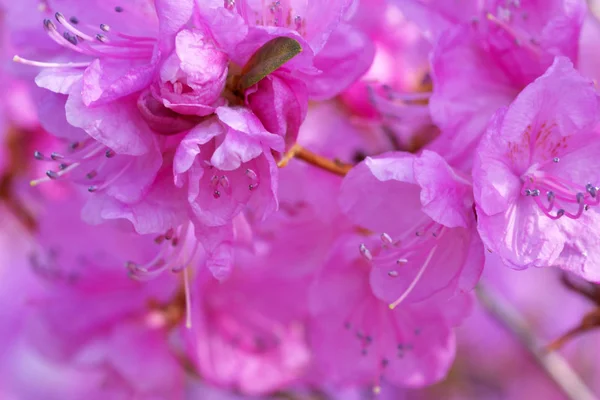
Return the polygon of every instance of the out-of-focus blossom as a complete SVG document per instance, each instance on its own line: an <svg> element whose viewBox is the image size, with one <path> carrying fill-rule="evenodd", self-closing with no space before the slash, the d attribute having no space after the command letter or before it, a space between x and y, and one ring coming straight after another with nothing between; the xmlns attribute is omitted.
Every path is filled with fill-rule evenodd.
<svg viewBox="0 0 600 400"><path fill-rule="evenodd" d="M22 351L38 362L65 368L65 374L74 367L81 371L73 390L83 396L94 398L127 398L134 396L153 398L175 395L182 390L184 372L178 361L177 348L171 345L168 338L172 330L183 316L167 306L176 295L177 279L140 283L128 278L121 261L122 257L141 257L148 254L148 240L115 226L94 227L82 224L77 213L69 212L79 204L63 200L59 203L48 202L50 206L39 218L38 242L29 252L28 262L20 267L31 271L41 284L35 292L30 290L20 305L31 316L22 326ZM13 364L12 373L16 381L28 376L28 370ZM22 356L12 359L18 364Z"/></svg>
<svg viewBox="0 0 600 400"><path fill-rule="evenodd" d="M0 1L0 317L0 398L5 399L109 399L306 400L562 398L569 390L548 364L564 358L573 365L570 379L580 393L572 398L592 398L597 386L593 331L600 325L600 304L597 212L598 128L598 18L592 3L581 0L387 0L89 0ZM549 356L538 348L547 343L562 354Z"/></svg>
<svg viewBox="0 0 600 400"><path fill-rule="evenodd" d="M371 386L376 393L380 392L382 381L405 387L420 387L434 383L444 377L454 357L454 338L451 327L459 322L468 312L470 299L460 296L449 301L426 301L415 304L403 303L392 310L376 296L368 281L369 263L356 252L357 238L341 241L332 254L332 258L324 265L311 289L311 311L313 318L311 325L311 340L315 348L316 364L320 375L338 385L362 384Z"/></svg>

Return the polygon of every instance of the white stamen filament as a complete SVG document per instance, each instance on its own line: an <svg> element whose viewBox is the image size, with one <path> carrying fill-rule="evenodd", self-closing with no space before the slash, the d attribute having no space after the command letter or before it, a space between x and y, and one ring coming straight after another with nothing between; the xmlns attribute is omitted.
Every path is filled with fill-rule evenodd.
<svg viewBox="0 0 600 400"><path fill-rule="evenodd" d="M413 280L409 286L401 296L395 301L389 305L389 308L393 310L407 298L416 286L420 280L427 268L436 250L438 245L436 244L432 249L428 255L423 265L418 272L416 276Z"/></svg>

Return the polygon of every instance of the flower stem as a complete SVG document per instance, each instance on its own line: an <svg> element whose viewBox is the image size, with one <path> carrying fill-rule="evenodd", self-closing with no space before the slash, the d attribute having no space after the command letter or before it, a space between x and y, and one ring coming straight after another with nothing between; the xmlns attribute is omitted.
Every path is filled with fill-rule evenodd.
<svg viewBox="0 0 600 400"><path fill-rule="evenodd" d="M493 317L510 333L514 336L533 358L542 370L565 395L569 400L593 400L597 398L570 366L566 360L557 353L549 353L544 350L538 338L533 334L524 318L504 299L480 283L476 288L478 298L489 314Z"/></svg>
<svg viewBox="0 0 600 400"><path fill-rule="evenodd" d="M340 160L331 160L325 157L312 152L297 144L295 144L282 158L278 163L278 167L285 167L292 158L298 159L322 169L333 173L340 176L345 176L353 166L339 161Z"/></svg>

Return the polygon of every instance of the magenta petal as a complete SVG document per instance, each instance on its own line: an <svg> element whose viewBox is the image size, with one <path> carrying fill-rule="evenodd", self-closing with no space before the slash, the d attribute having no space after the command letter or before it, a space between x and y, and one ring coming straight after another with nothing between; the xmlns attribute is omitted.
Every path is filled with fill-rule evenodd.
<svg viewBox="0 0 600 400"><path fill-rule="evenodd" d="M47 131L60 138L66 139L72 142L78 142L90 138L84 130L74 126L67 122L65 114L65 107L68 97L65 95L55 93L45 90L40 90L35 92L35 98L38 105L38 116L41 126Z"/></svg>
<svg viewBox="0 0 600 400"><path fill-rule="evenodd" d="M313 347L317 373L337 385L343 385L352 382L362 382L369 386L380 379L404 386L419 387L442 379L450 366L454 356L454 337L450 325L465 315L465 307L468 311L468 301L440 301L405 304L393 310L374 296L364 278L368 271L364 260L352 258L343 244L332 253L332 257L320 272L311 288L310 295L312 322L310 326L310 336Z"/></svg>
<svg viewBox="0 0 600 400"><path fill-rule="evenodd" d="M518 92L519 88L486 50L479 48L477 34L471 26L460 25L446 32L436 44L431 57L433 90L429 105L432 119L447 135L452 135L452 140L447 142L442 154L448 158L455 156L462 151L465 146L476 143L484 131L490 117L500 107L508 105Z"/></svg>
<svg viewBox="0 0 600 400"><path fill-rule="evenodd" d="M264 127L261 122L254 114L251 110L241 107L220 107L215 111L221 121L232 129L239 132L246 134L254 140L277 151L283 151L284 146L282 138L267 131Z"/></svg>
<svg viewBox="0 0 600 400"><path fill-rule="evenodd" d="M555 263L564 246L564 240L561 236L559 227L551 220L543 215L536 205L528 199L519 199L517 203L511 206L505 213L488 216L484 213L478 213L478 230L485 247L498 254L508 266L518 269L534 266L549 266Z"/></svg>
<svg viewBox="0 0 600 400"><path fill-rule="evenodd" d="M221 6L223 4L218 4L218 8L201 2L198 6L203 17L209 27L213 37L218 46L226 53L235 56L235 49L238 43L242 42L248 33L248 26L239 14L233 13Z"/></svg>
<svg viewBox="0 0 600 400"><path fill-rule="evenodd" d="M194 0L155 0L154 2L159 21L159 36L161 50L166 52L171 49L172 45L171 42L172 38L188 21L192 15L194 7Z"/></svg>
<svg viewBox="0 0 600 400"><path fill-rule="evenodd" d="M388 233L393 237L401 233L408 227L416 227L419 222L429 218L421 211L420 190L414 179L414 164L415 156L407 153L388 153L374 158L370 157L352 169L345 178L341 188L339 203L341 208L354 223L379 233Z"/></svg>
<svg viewBox="0 0 600 400"><path fill-rule="evenodd" d="M125 219L130 221L137 232L141 234L154 233L162 234L171 228L181 225L188 217L186 206L185 193L181 190L177 190L172 183L172 176L163 172L157 178L144 198L139 202L132 204L125 204L107 195L101 193L93 194L82 211L82 218L87 222L93 224L99 224L111 219Z"/></svg>
<svg viewBox="0 0 600 400"><path fill-rule="evenodd" d="M388 303L392 303L405 294L421 270L425 266L425 270L414 287L404 299L402 304L416 303L434 297L444 301L459 293L471 290L477 282L483 267L483 247L474 228L457 228L444 230L436 240L421 248L416 252L408 255L405 262L398 264L395 259L384 258L380 261L375 256L370 275L370 282L374 295Z"/></svg>
<svg viewBox="0 0 600 400"><path fill-rule="evenodd" d="M214 226L208 227L201 223L195 223L195 233L196 237L202 244L207 254L206 261L206 266L216 279L223 280L227 278L232 271L234 260L234 250L232 243L234 237L233 227L231 223L226 224L219 226Z"/></svg>
<svg viewBox="0 0 600 400"><path fill-rule="evenodd" d="M154 76L156 67L153 63L146 63L140 64L119 60L119 62L109 61L101 59L96 59L85 71L83 75L83 81L82 100L86 106L105 104L140 91L150 85Z"/></svg>
<svg viewBox="0 0 600 400"><path fill-rule="evenodd" d="M311 47L315 53L322 51L332 33L343 19L346 13L352 5L352 0L333 0L325 2L313 1L307 2L306 19L308 21L306 31L304 35L307 39Z"/></svg>
<svg viewBox="0 0 600 400"><path fill-rule="evenodd" d="M264 126L269 132L274 133L284 138L287 146L290 147L295 143L301 124L306 116L308 100L307 88L304 83L294 78L285 76L280 73L275 73L265 78L258 84L255 92L247 96L247 101L254 114L260 119Z"/></svg>
<svg viewBox="0 0 600 400"><path fill-rule="evenodd" d="M75 127L81 128L98 141L120 154L139 155L146 153L151 145L154 135L140 115L135 100L130 98L126 98L99 106L86 107L82 100L80 86L75 86L70 94L65 107L68 122Z"/></svg>
<svg viewBox="0 0 600 400"><path fill-rule="evenodd" d="M421 188L420 198L423 212L430 216L433 220L447 227L468 227L473 222L472 195L472 187L469 181L451 168L443 158L436 153L426 150L414 162L415 177Z"/></svg>
<svg viewBox="0 0 600 400"><path fill-rule="evenodd" d="M81 69L77 69L58 68L54 69L44 69L35 77L35 82L38 86L49 90L56 93L64 94L68 94L72 86L80 80L83 74Z"/></svg>
<svg viewBox="0 0 600 400"><path fill-rule="evenodd" d="M307 79L310 97L314 100L323 100L334 97L358 80L371 66L375 53L375 48L369 37L347 24L340 24L336 30L332 33L323 49L316 55L314 63L316 68L322 71L319 75Z"/></svg>
<svg viewBox="0 0 600 400"><path fill-rule="evenodd" d="M210 160L211 164L220 169L226 171L232 171L240 167L242 163L247 162L257 157L263 153L263 147L251 137L242 133L233 130L228 132L223 141L215 150Z"/></svg>
<svg viewBox="0 0 600 400"><path fill-rule="evenodd" d="M173 163L174 173L176 176L190 169L197 155L200 154L201 149L201 145L205 144L215 137L225 133L225 129L216 118L212 118L199 124L187 133L178 146Z"/></svg>
<svg viewBox="0 0 600 400"><path fill-rule="evenodd" d="M565 136L584 130L590 130L598 120L599 104L597 95L592 81L585 78L575 70L571 61L564 57L557 57L545 73L521 92L507 112L503 123L504 137L509 140L514 140L524 132L528 126L533 126L540 121L553 121L556 125L556 131ZM577 104L577 107L564 108L564 104ZM555 99L560 98L560 102Z"/></svg>
<svg viewBox="0 0 600 400"><path fill-rule="evenodd" d="M123 156L129 158L125 167L126 171L122 174L107 188L107 194L122 202L131 204L139 202L145 196L155 179L157 174L163 163L162 155L157 144L153 144L148 153L140 156L131 157Z"/></svg>
<svg viewBox="0 0 600 400"><path fill-rule="evenodd" d="M496 149L503 141L500 135L501 124L507 109L500 109L492 118L486 134L481 140L476 152L473 170L473 177L474 199L480 209L490 216L507 210L511 203L516 200L522 184L513 170L513 166L503 156L502 152Z"/></svg>
<svg viewBox="0 0 600 400"><path fill-rule="evenodd" d="M579 220L574 221L570 220L561 221L561 232L567 239L555 265L563 269L578 275L589 281L593 282L600 283L600 243L600 238L597 233L597 228L600 221L600 214L595 210L590 210Z"/></svg>

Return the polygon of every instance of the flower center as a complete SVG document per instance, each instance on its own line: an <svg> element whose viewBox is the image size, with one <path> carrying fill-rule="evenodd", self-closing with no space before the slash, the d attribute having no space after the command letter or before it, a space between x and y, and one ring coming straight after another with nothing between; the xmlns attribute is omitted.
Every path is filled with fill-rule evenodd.
<svg viewBox="0 0 600 400"><path fill-rule="evenodd" d="M152 279L165 271L169 269L173 272L180 272L190 265L197 255L200 243L194 236L192 227L190 222L176 228L172 228L155 238L155 242L160 248L154 257L148 262L141 264L129 260L126 264L130 277L139 280L147 280Z"/></svg>
<svg viewBox="0 0 600 400"><path fill-rule="evenodd" d="M573 219L579 218L590 206L594 206L600 204L600 199L598 195L600 188L591 183L575 183L540 170L522 177L523 183L521 194L527 197L531 197L545 215L554 220L558 219L564 216ZM551 162L559 163L560 159L555 156Z"/></svg>
<svg viewBox="0 0 600 400"><path fill-rule="evenodd" d="M364 243L359 246L359 251L363 257L372 263L374 268L383 268L388 270L387 274L390 279L394 279L405 273L398 268L406 268L416 264L420 264L413 279L405 290L393 303L389 304L389 309L394 309L404 301L416 287L427 269L438 247L438 240L445 233L445 228L439 224L431 221L420 229L414 232L414 236L405 237L400 240L394 241L390 236L385 233L381 234L381 239L382 245L375 252L371 252ZM424 254L425 257L422 263L412 262L420 259ZM411 235L414 230L410 229Z"/></svg>
<svg viewBox="0 0 600 400"><path fill-rule="evenodd" d="M291 5L289 0L278 0L269 2L261 1L261 5L258 10L251 10L251 6L247 5L247 1L224 0L224 7L230 10L237 9L237 11L246 21L255 23L256 25L281 27L295 30L303 36L306 32L306 21L300 14L299 10L295 10Z"/></svg>
<svg viewBox="0 0 600 400"><path fill-rule="evenodd" d="M223 171L219 170L214 172L209 181L209 186L215 199L219 199L224 195L231 195L232 193L231 182L228 175L234 174L239 175L238 170L232 171ZM249 191L253 191L258 188L260 182L258 174L252 169L246 168L244 175L247 182L247 187ZM231 178L238 183L241 183L238 177Z"/></svg>
<svg viewBox="0 0 600 400"><path fill-rule="evenodd" d="M526 49L539 56L541 52L539 45L539 41L531 33L527 31L529 15L526 11L521 10L520 0L508 1L506 6L498 6L495 14L491 13L486 13L486 18L492 25L497 27L509 36L517 47L521 47Z"/></svg>

